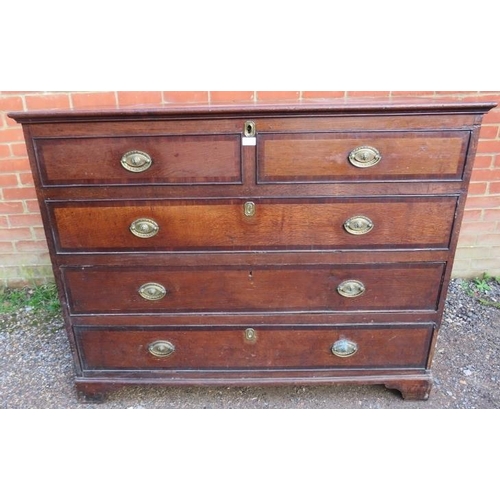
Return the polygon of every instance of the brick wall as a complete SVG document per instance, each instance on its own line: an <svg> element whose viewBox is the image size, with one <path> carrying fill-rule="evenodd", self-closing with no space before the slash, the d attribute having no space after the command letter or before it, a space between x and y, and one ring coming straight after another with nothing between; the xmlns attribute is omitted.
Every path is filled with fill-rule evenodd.
<svg viewBox="0 0 500 500"><path fill-rule="evenodd" d="M75 109L86 107L113 106L118 107L136 104L191 103L214 103L231 101L252 102L263 102L271 100L301 100L309 98L343 97L350 98L373 96L384 98L405 96L434 98L451 97L466 100L484 100L500 102L500 90L489 92L400 92L286 91L282 92L270 91L158 91L136 92L125 91L111 92L42 92L36 91L0 92L0 287L7 286L13 287L52 280L52 274L21 127L5 115L10 111L52 108ZM500 107L494 109L485 117L475 164L453 273L455 277L473 277L485 272L500 277Z"/></svg>

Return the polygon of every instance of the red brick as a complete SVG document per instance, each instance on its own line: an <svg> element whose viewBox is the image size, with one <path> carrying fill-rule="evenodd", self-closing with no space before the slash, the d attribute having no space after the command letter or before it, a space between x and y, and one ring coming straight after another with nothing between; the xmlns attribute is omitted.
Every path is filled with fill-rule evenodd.
<svg viewBox="0 0 500 500"><path fill-rule="evenodd" d="M157 105L162 104L162 91L147 91L143 92L137 91L117 91L118 105L121 106L128 106L135 105L148 104Z"/></svg>
<svg viewBox="0 0 500 500"><path fill-rule="evenodd" d="M294 100L298 101L300 95L300 91L258 91L256 93L257 101L267 101Z"/></svg>
<svg viewBox="0 0 500 500"><path fill-rule="evenodd" d="M398 97L426 97L428 98L434 96L435 92L433 91L391 91L391 96Z"/></svg>
<svg viewBox="0 0 500 500"><path fill-rule="evenodd" d="M17 241L15 244L16 250L19 252L45 252L48 250L47 243L42 240L37 241Z"/></svg>
<svg viewBox="0 0 500 500"><path fill-rule="evenodd" d="M500 169L483 169L481 170L473 170L471 180L474 181L491 181L500 180Z"/></svg>
<svg viewBox="0 0 500 500"><path fill-rule="evenodd" d="M78 93L76 92L71 94L71 100L74 108L78 108L105 107L111 106L112 107L116 107L117 101L115 92L92 92Z"/></svg>
<svg viewBox="0 0 500 500"><path fill-rule="evenodd" d="M28 110L49 109L70 109L70 104L69 95L65 93L49 93L47 94L27 95L25 98L26 103L26 107Z"/></svg>
<svg viewBox="0 0 500 500"><path fill-rule="evenodd" d="M459 236L458 245L459 246L463 247L470 246L475 246L476 244L477 238L477 234L473 233L471 233L461 232Z"/></svg>
<svg viewBox="0 0 500 500"><path fill-rule="evenodd" d="M0 95L0 110L7 112L16 111L20 111L24 110L24 104L22 98L18 96L8 96Z"/></svg>
<svg viewBox="0 0 500 500"><path fill-rule="evenodd" d="M469 222L482 220L481 219L483 211L479 209L477 210L465 210L464 213L463 220Z"/></svg>
<svg viewBox="0 0 500 500"><path fill-rule="evenodd" d="M26 199L25 204L27 208L27 213L38 213L40 212L39 205L37 200L27 200Z"/></svg>
<svg viewBox="0 0 500 500"><path fill-rule="evenodd" d="M492 194L500 194L500 182L490 182L489 185L489 193Z"/></svg>
<svg viewBox="0 0 500 500"><path fill-rule="evenodd" d="M500 234L478 234L477 237L477 241L478 245L485 246L500 246Z"/></svg>
<svg viewBox="0 0 500 500"><path fill-rule="evenodd" d="M493 165L496 167L500 167L500 154L497 155L496 154L493 160Z"/></svg>
<svg viewBox="0 0 500 500"><path fill-rule="evenodd" d="M7 228L9 226L8 221L8 220L7 216L3 215L1 216L0 217L0 228Z"/></svg>
<svg viewBox="0 0 500 500"><path fill-rule="evenodd" d="M6 144L0 144L0 158L2 158L11 156L11 148Z"/></svg>
<svg viewBox="0 0 500 500"><path fill-rule="evenodd" d="M13 252L14 250L13 243L8 241L4 242L0 242L0 254L1 254L3 258L5 254L8 254Z"/></svg>
<svg viewBox="0 0 500 500"><path fill-rule="evenodd" d="M474 166L473 165L474 170L485 168L489 168L492 164L493 155L486 155L482 154L484 155L478 155L475 157Z"/></svg>
<svg viewBox="0 0 500 500"><path fill-rule="evenodd" d="M210 103L225 102L254 102L254 91L210 91Z"/></svg>
<svg viewBox="0 0 500 500"><path fill-rule="evenodd" d="M14 201L4 202L0 201L0 214L16 214L23 213L24 211L24 207L21 201Z"/></svg>
<svg viewBox="0 0 500 500"><path fill-rule="evenodd" d="M43 227L33 227L32 230L34 234L35 238L35 240L46 240L46 237L45 232Z"/></svg>
<svg viewBox="0 0 500 500"><path fill-rule="evenodd" d="M483 118L483 124L499 124L500 122L500 110L498 107L490 110Z"/></svg>
<svg viewBox="0 0 500 500"><path fill-rule="evenodd" d="M208 91L163 91L163 101L167 103L208 103Z"/></svg>
<svg viewBox="0 0 500 500"><path fill-rule="evenodd" d="M26 158L27 156L27 151L26 146L24 142L20 142L16 143L14 142L10 144L10 148L13 156L22 158Z"/></svg>
<svg viewBox="0 0 500 500"><path fill-rule="evenodd" d="M500 207L500 196L474 196L472 197L468 197L466 203L466 208L493 208Z"/></svg>
<svg viewBox="0 0 500 500"><path fill-rule="evenodd" d="M479 141L477 152L478 150L478 153L500 153L500 140L481 140L483 141Z"/></svg>
<svg viewBox="0 0 500 500"><path fill-rule="evenodd" d="M16 187L18 184L18 179L16 175L14 174L0 174L0 188L9 188Z"/></svg>
<svg viewBox="0 0 500 500"><path fill-rule="evenodd" d="M381 98L390 96L390 91L347 91L347 96L351 98L362 97L377 97Z"/></svg>
<svg viewBox="0 0 500 500"><path fill-rule="evenodd" d="M36 192L34 187L16 187L14 188L4 188L3 191L5 201L14 200L19 200L36 199Z"/></svg>
<svg viewBox="0 0 500 500"><path fill-rule="evenodd" d="M461 233L473 234L477 234L490 233L495 231L496 226L496 222L492 221L480 221L478 222L463 222L461 228Z"/></svg>
<svg viewBox="0 0 500 500"><path fill-rule="evenodd" d="M40 214L19 214L17 215L9 215L8 218L11 227L15 228L20 227L32 228L35 227L42 227L42 220Z"/></svg>
<svg viewBox="0 0 500 500"><path fill-rule="evenodd" d="M440 96L446 96L463 97L467 96L476 97L479 95L477 91L451 91L447 90L449 91L435 91L435 95Z"/></svg>
<svg viewBox="0 0 500 500"><path fill-rule="evenodd" d="M4 230L0 232L0 241L5 241L32 240L32 234L30 228L16 228Z"/></svg>
<svg viewBox="0 0 500 500"><path fill-rule="evenodd" d="M14 158L10 158L4 159L0 158L0 173L25 172L29 172L30 170L29 162L27 158L23 159Z"/></svg>
<svg viewBox="0 0 500 500"><path fill-rule="evenodd" d="M500 221L500 208L494 208L492 209L485 209L483 213L483 220L486 221Z"/></svg>
<svg viewBox="0 0 500 500"><path fill-rule="evenodd" d="M496 139L498 135L499 129L499 127L495 125L483 125L481 128L480 135L480 139Z"/></svg>
<svg viewBox="0 0 500 500"><path fill-rule="evenodd" d="M469 195L473 196L478 195L482 195L486 194L487 183L485 182L473 182L470 184L469 191Z"/></svg>
<svg viewBox="0 0 500 500"><path fill-rule="evenodd" d="M325 99L332 98L341 98L345 97L346 93L345 91L302 91L302 99L320 99L327 98Z"/></svg>
<svg viewBox="0 0 500 500"><path fill-rule="evenodd" d="M4 129L0 129L0 143L22 142L24 139L22 128L19 124L14 126L10 126Z"/></svg>
<svg viewBox="0 0 500 500"><path fill-rule="evenodd" d="M27 173L22 173L18 174L20 186L33 186L34 184L33 177L31 172Z"/></svg>

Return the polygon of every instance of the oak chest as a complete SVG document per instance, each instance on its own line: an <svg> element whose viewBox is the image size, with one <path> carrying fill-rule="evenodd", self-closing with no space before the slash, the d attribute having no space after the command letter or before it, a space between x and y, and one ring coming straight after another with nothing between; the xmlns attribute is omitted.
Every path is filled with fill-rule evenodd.
<svg viewBox="0 0 500 500"><path fill-rule="evenodd" d="M316 103L147 109L11 113L23 126L75 366L77 390L88 397L100 398L108 390L130 384L310 384L341 383L384 384L410 399L427 399L432 384L431 361L442 313L482 117L494 103L440 102L324 102Z"/></svg>

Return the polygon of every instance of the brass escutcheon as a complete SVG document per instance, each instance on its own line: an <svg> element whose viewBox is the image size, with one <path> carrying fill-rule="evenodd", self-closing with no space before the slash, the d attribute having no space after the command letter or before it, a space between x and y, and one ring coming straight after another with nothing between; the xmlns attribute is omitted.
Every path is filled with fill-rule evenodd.
<svg viewBox="0 0 500 500"><path fill-rule="evenodd" d="M369 146L361 146L356 148L351 151L348 157L349 161L352 165L356 167L363 168L371 167L375 165L381 160L382 156L376 148Z"/></svg>
<svg viewBox="0 0 500 500"><path fill-rule="evenodd" d="M152 158L146 153L138 150L134 150L128 152L123 155L121 159L121 163L122 167L131 172L136 172L134 173L142 172L148 169L152 164Z"/></svg>
<svg viewBox="0 0 500 500"><path fill-rule="evenodd" d="M143 298L147 300L154 301L162 299L167 293L166 288L162 285L158 283L150 282L151 283L146 283L141 286L138 291L139 295Z"/></svg>
<svg viewBox="0 0 500 500"><path fill-rule="evenodd" d="M359 281L355 280L346 280L339 284L337 288L338 293L343 296L348 298L352 298L357 297L361 295L365 292L365 287L363 283Z"/></svg>
<svg viewBox="0 0 500 500"><path fill-rule="evenodd" d="M245 333L245 339L248 341L256 341L257 336L256 331L252 328L247 328L244 333Z"/></svg>
<svg viewBox="0 0 500 500"><path fill-rule="evenodd" d="M247 137L255 137L256 133L256 127L254 122L249 120L245 122L244 129L244 136Z"/></svg>
<svg viewBox="0 0 500 500"><path fill-rule="evenodd" d="M331 348L331 352L336 356L341 357L348 357L353 355L357 352L358 348L357 344L355 342L345 339L341 339L336 341Z"/></svg>
<svg viewBox="0 0 500 500"><path fill-rule="evenodd" d="M360 215L356 216L350 218L344 222L344 227L347 232L354 235L359 235L366 234L372 230L374 226L373 222L369 218L365 216Z"/></svg>
<svg viewBox="0 0 500 500"><path fill-rule="evenodd" d="M244 205L244 215L248 217L251 217L255 215L256 209L255 203L251 201L247 201Z"/></svg>
<svg viewBox="0 0 500 500"><path fill-rule="evenodd" d="M148 350L153 356L160 357L167 357L174 353L175 347L171 342L163 340L159 340L152 343L148 346Z"/></svg>
<svg viewBox="0 0 500 500"><path fill-rule="evenodd" d="M159 226L154 220L145 218L139 218L132 222L129 228L132 233L136 236L140 238L150 238L156 235L159 230Z"/></svg>

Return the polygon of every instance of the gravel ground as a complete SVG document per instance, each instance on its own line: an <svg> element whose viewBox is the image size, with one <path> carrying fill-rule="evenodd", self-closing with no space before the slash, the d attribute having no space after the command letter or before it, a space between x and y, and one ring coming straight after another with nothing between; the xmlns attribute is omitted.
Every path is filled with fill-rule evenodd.
<svg viewBox="0 0 500 500"><path fill-rule="evenodd" d="M353 409L360 408L383 409L500 409L500 309L480 303L471 291L465 291L471 284L461 280L451 280L443 323L439 336L433 366L434 386L428 401L403 401L399 392L386 389L382 386L352 386L346 385L310 387L293 386L273 387L186 387L182 388L129 387L110 393L104 402L99 404L82 403L77 397L73 382L73 369L69 346L60 315L49 316L27 310L0 316L0 408L25 409L63 409L80 408L117 409L170 409L238 408L311 409ZM489 291L480 292L480 298L500 305L500 284L492 280Z"/></svg>

